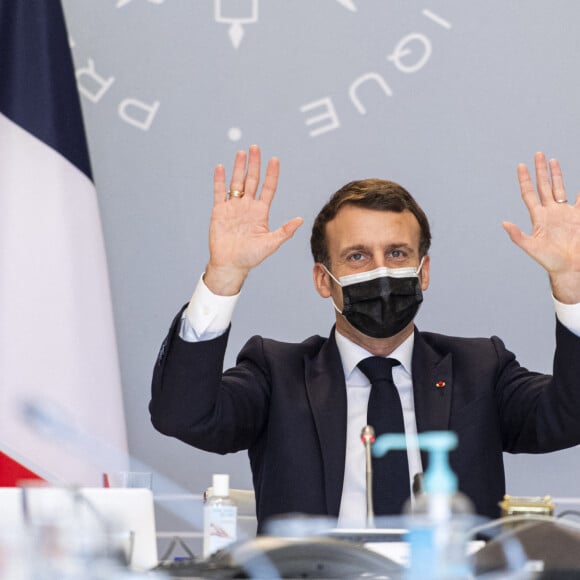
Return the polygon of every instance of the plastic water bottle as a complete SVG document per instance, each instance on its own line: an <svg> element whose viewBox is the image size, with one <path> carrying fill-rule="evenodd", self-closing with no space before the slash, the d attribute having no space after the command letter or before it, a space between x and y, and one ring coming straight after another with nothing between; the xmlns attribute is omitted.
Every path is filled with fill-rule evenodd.
<svg viewBox="0 0 580 580"><path fill-rule="evenodd" d="M229 475L225 474L214 474L212 483L213 487L213 494L207 498L204 509L203 557L207 558L214 553L226 547L237 540L237 507L229 495Z"/></svg>

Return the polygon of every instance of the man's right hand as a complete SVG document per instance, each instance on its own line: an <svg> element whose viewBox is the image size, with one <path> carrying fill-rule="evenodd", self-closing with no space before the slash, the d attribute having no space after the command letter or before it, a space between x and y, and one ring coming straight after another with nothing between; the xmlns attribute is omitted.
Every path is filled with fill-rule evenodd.
<svg viewBox="0 0 580 580"><path fill-rule="evenodd" d="M211 218L209 236L210 258L205 271L204 282L213 293L219 295L233 295L239 292L250 270L256 266L273 253L287 240L291 238L297 229L303 222L302 218L297 217L287 222L276 230L270 231L268 222L270 207L277 187L279 175L279 161L275 157L269 160L261 191L257 194L260 178L261 152L258 146L254 145L250 147L248 155L243 151L236 153L229 191L245 192L242 197L233 197L228 194L224 165L218 165L214 172L214 205Z"/></svg>

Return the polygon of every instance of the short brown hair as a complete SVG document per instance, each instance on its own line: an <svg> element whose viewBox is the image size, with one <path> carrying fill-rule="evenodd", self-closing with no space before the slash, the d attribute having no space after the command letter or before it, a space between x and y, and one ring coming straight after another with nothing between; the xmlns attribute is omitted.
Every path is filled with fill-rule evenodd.
<svg viewBox="0 0 580 580"><path fill-rule="evenodd" d="M353 205L362 208L400 213L406 210L410 211L416 218L420 227L419 253L421 258L427 254L431 243L431 236L429 222L424 212L410 193L401 186L394 182L378 179L366 179L348 183L334 193L316 217L313 227L310 241L312 254L315 262L320 262L330 268L327 240L326 235L326 224L334 218L342 207L346 205Z"/></svg>

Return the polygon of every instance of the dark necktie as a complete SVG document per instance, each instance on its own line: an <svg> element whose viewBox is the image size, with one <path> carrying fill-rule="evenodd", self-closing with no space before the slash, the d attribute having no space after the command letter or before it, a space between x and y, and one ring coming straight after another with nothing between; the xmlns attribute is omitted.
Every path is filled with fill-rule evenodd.
<svg viewBox="0 0 580 580"><path fill-rule="evenodd" d="M403 411L399 395L392 378L392 368L400 364L396 359L373 356L360 361L358 366L370 381L372 386L367 409L367 423L374 428L376 437L386 433L404 433ZM400 451L390 451L381 458L372 458L373 471L373 496L374 510L376 515L400 514L405 501L409 496L410 487L407 454L406 450Z"/></svg>

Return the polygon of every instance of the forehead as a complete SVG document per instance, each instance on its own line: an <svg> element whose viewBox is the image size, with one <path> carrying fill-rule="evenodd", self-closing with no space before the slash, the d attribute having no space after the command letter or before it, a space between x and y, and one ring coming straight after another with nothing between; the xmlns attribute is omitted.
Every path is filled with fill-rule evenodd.
<svg viewBox="0 0 580 580"><path fill-rule="evenodd" d="M418 252L420 237L420 226L415 216L408 210L400 212L378 210L363 208L352 205L345 205L338 212L334 218L327 223L326 232L329 253L339 252L345 247L363 245L371 247L403 244L412 247Z"/></svg>

